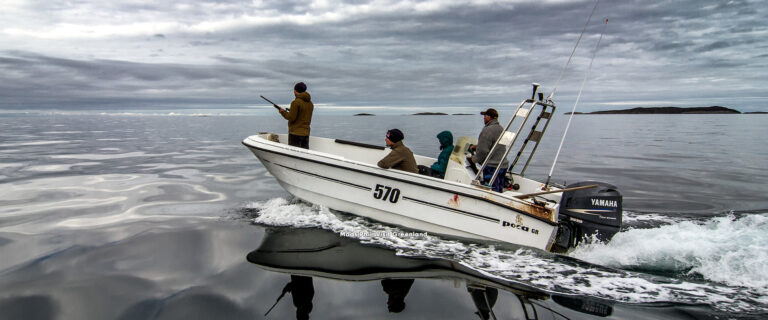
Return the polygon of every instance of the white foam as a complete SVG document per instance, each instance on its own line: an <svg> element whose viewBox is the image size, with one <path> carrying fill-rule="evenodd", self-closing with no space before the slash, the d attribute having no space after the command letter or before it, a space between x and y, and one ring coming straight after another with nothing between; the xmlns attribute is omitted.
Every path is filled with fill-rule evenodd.
<svg viewBox="0 0 768 320"><path fill-rule="evenodd" d="M653 213L637 213L624 210L622 220L623 224L655 223L667 224L671 224L683 221L682 219L668 215L665 215Z"/></svg>
<svg viewBox="0 0 768 320"><path fill-rule="evenodd" d="M745 311L764 310L768 304L765 288L728 286L715 283L697 283L627 271L565 259L557 259L556 255L533 249L522 248L511 250L490 246L443 239L438 236L408 233L395 227L386 226L357 217L348 217L336 214L326 208L278 198L252 203L247 206L259 211L253 222L267 225L297 227L318 227L336 232L343 236L351 236L364 242L393 248L399 255L447 258L477 270L487 275L538 287L553 292L585 295L633 303L668 302L713 304L717 308L728 311ZM649 252L630 247L621 247L626 251L640 250L636 255L638 259ZM595 252L584 248L581 252ZM401 233L409 236L400 237Z"/></svg>
<svg viewBox="0 0 768 320"><path fill-rule="evenodd" d="M684 221L651 229L635 229L619 233L607 244L600 243L581 246L572 252L571 256L595 263L621 268L652 269L701 275L708 280L734 286L743 286L768 291L768 235L765 231L768 227L768 214L753 214L739 217L732 215L713 218L702 222Z"/></svg>

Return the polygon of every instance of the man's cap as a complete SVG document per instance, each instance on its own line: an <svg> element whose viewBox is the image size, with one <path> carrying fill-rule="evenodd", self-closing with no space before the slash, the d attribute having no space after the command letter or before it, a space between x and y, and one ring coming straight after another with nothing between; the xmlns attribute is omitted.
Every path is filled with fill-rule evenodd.
<svg viewBox="0 0 768 320"><path fill-rule="evenodd" d="M299 82L295 84L294 89L296 91L300 93L302 93L306 91L307 90L307 86L303 82Z"/></svg>
<svg viewBox="0 0 768 320"><path fill-rule="evenodd" d="M404 138L404 134L398 129L392 129L387 131L386 137L391 141L394 143L396 143L403 140Z"/></svg>
<svg viewBox="0 0 768 320"><path fill-rule="evenodd" d="M498 114L497 110L496 110L492 108L489 108L485 111L479 113L482 115L488 115L492 118L498 118L499 115Z"/></svg>

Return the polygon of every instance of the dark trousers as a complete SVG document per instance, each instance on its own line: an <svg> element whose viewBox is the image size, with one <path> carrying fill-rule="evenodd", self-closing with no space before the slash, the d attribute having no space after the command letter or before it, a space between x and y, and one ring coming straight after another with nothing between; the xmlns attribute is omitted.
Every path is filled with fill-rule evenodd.
<svg viewBox="0 0 768 320"><path fill-rule="evenodd" d="M444 174L442 174L439 172L433 170L429 167L422 165L418 165L417 167L419 171L419 174L439 178L444 178Z"/></svg>
<svg viewBox="0 0 768 320"><path fill-rule="evenodd" d="M493 191L502 192L504 188L506 181L505 176L507 169L501 168L499 172L491 187ZM493 167L487 166L483 169L483 181L487 184L491 179L496 168L497 167Z"/></svg>
<svg viewBox="0 0 768 320"><path fill-rule="evenodd" d="M290 134L289 133L288 139L289 145L307 149L309 149L309 136L301 136Z"/></svg>

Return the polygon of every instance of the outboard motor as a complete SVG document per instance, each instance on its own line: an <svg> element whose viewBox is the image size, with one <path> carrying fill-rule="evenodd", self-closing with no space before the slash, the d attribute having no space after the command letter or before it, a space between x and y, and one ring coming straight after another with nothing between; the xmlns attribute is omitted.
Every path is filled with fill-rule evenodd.
<svg viewBox="0 0 768 320"><path fill-rule="evenodd" d="M622 221L622 196L615 186L600 182L586 181L569 185L565 188L572 188L590 185L595 185L599 187L567 191L562 195L559 213L559 227L553 251L563 252L577 245L586 237L591 237L596 234L596 239L605 242L609 241L620 229Z"/></svg>

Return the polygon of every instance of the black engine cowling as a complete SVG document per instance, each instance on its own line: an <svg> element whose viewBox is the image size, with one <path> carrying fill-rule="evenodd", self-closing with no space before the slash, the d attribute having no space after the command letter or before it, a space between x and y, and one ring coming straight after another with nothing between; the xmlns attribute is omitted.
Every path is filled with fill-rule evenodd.
<svg viewBox="0 0 768 320"><path fill-rule="evenodd" d="M586 181L565 186L571 188L593 185L598 185L594 188L582 189L565 192L561 199L559 214L559 227L555 245L555 251L564 251L579 244L585 238L595 236L599 241L607 242L619 231L622 221L622 196L615 186L600 182Z"/></svg>

